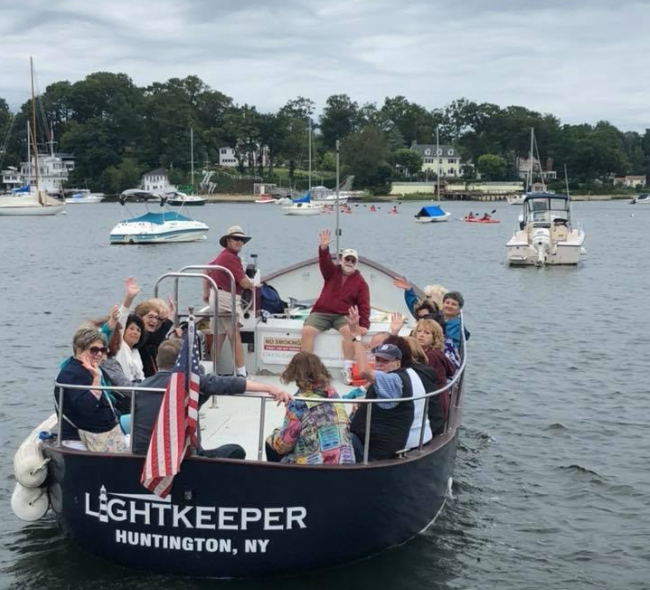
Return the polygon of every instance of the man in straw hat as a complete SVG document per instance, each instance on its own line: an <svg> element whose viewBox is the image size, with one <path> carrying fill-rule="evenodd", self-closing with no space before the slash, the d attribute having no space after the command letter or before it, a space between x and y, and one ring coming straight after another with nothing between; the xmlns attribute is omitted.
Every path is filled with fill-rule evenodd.
<svg viewBox="0 0 650 590"><path fill-rule="evenodd" d="M242 248L251 238L245 235L243 230L240 226L234 225L229 228L219 241L220 245L224 248L216 258L210 262L210 266L222 266L231 272L235 281L235 313L237 317L235 328L235 358L237 369L237 375L246 377L246 371L239 327L241 316L241 296L244 289L254 289L253 281L246 276L239 254ZM231 318L232 314L231 283L229 275L221 270L208 270L204 273L213 279L217 286L218 307L220 318L220 334L216 345L220 351L226 333L232 341L232 325ZM213 304L214 291L208 281L203 281L203 299L205 303Z"/></svg>
<svg viewBox="0 0 650 590"><path fill-rule="evenodd" d="M350 306L357 306L359 311L361 334L365 334L370 326L370 298L368 285L357 268L359 258L355 249L344 249L337 265L332 260L329 248L331 241L331 231L325 230L319 234L319 265L324 281L322 290L303 326L301 350L313 353L315 337L320 333L334 327L343 337L342 347L344 359L343 378L348 379L354 360L354 350L351 333L346 318Z"/></svg>

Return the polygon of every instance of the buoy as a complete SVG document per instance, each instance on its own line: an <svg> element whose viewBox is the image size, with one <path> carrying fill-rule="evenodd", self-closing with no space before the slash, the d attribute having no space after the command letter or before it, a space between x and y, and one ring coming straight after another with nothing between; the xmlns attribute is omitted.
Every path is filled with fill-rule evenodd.
<svg viewBox="0 0 650 590"><path fill-rule="evenodd" d="M49 500L47 492L44 488L26 488L17 481L11 499L11 508L15 515L22 520L32 522L40 519L47 513L49 506Z"/></svg>
<svg viewBox="0 0 650 590"><path fill-rule="evenodd" d="M47 464L49 460L44 457L41 447L42 443L39 437L39 433L43 431L51 431L55 429L57 422L57 418L56 414L52 414L35 428L21 444L14 456L14 473L15 477L24 487L31 488L36 488L44 482L47 476Z"/></svg>
<svg viewBox="0 0 650 590"><path fill-rule="evenodd" d="M41 449L41 440L30 440L23 443L14 455L14 473L16 480L26 488L37 488L44 482L47 476L47 463L50 461L43 456Z"/></svg>

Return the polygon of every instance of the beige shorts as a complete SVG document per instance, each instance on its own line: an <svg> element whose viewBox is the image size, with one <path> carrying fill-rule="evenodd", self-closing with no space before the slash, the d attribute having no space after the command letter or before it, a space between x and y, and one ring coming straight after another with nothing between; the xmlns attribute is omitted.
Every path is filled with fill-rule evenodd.
<svg viewBox="0 0 650 590"><path fill-rule="evenodd" d="M218 317L219 324L218 328L220 332L230 331L232 324L232 297L230 292L218 290ZM239 326L243 325L242 320L241 295L235 295L235 312L237 317L237 321ZM212 310L214 306L214 295L215 291L211 289L210 298L210 306Z"/></svg>

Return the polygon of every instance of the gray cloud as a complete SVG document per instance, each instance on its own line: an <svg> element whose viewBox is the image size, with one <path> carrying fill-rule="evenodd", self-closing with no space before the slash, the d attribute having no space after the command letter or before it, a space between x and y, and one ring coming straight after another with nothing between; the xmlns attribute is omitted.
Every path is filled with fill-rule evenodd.
<svg viewBox="0 0 650 590"><path fill-rule="evenodd" d="M532 5L513 0L459 0L454 3L411 1L335 0L317 5L306 0L285 0L282 4L265 0L142 0L138 2L111 0L95 5L77 0L27 0L0 11L0 53L3 57L3 81L0 94L15 109L28 97L28 56L34 54L41 89L51 82L67 79L73 82L99 70L127 73L139 85L195 74L212 87L232 96L236 102L257 105L261 111L275 110L299 94L314 99L320 109L329 95L345 93L358 103L373 102L381 105L386 96L403 95L429 109L440 107L459 97L506 106L513 103L553 114L569 124L607 119L621 128L641 131L650 125L646 104L650 89L647 77L650 42L640 26L650 18L650 5L644 2L592 0L588 3L571 0L538 0Z"/></svg>

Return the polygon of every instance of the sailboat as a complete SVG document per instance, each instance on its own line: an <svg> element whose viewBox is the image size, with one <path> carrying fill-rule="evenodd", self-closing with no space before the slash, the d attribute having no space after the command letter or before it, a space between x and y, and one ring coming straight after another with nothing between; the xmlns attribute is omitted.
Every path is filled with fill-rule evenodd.
<svg viewBox="0 0 650 590"><path fill-rule="evenodd" d="M519 194L510 195L506 197L507 203L510 205L522 205L533 184L534 151L535 142L534 133L534 128L531 127L531 134L529 156L529 168L526 175L524 191L523 193ZM543 181L543 174L542 176L542 183Z"/></svg>
<svg viewBox="0 0 650 590"><path fill-rule="evenodd" d="M308 180L309 184L307 193L298 199L292 199L292 203L290 205L281 207L284 215L298 215L302 216L309 215L317 215L323 213L323 205L312 202L311 192L312 190L311 182L312 180L311 176L312 156L311 152L312 144L311 134L312 136L311 117L309 120L309 171Z"/></svg>
<svg viewBox="0 0 650 590"><path fill-rule="evenodd" d="M56 215L64 209L65 205L59 200L49 196L45 191L40 189L39 164L39 157L36 136L36 115L34 85L33 61L30 57L31 94L32 120L27 126L28 156L28 172L26 185L20 189L16 189L12 195L0 196L0 216L47 216ZM31 185L32 157L33 155L35 185Z"/></svg>
<svg viewBox="0 0 650 590"><path fill-rule="evenodd" d="M444 211L440 205L440 169L439 128L438 126L436 129L436 150L437 172L436 187L437 201L437 205L424 207L414 216L417 223L423 223L446 222L452 214Z"/></svg>

